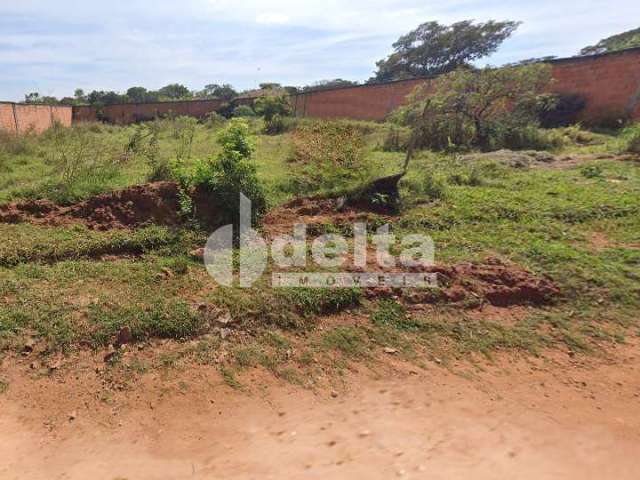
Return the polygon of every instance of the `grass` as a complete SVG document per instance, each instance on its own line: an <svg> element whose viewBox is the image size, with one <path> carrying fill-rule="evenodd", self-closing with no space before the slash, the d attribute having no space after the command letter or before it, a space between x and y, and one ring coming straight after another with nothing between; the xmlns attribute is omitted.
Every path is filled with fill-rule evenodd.
<svg viewBox="0 0 640 480"><path fill-rule="evenodd" d="M216 363L221 350L230 352L227 363L218 366L226 383L238 389L237 373L258 366L293 384L306 384L319 368L340 369L350 361L370 362L383 347L392 347L410 361L439 357L491 356L495 351L514 350L535 354L552 347L590 353L601 344L624 341L629 331L638 332L637 314L640 304L640 176L637 163L598 159L567 169L516 169L487 160L469 166L454 155L422 153L415 158L401 186L405 205L393 224L395 234L426 233L434 238L438 262L461 262L499 256L551 277L559 285L564 297L555 306L529 310L512 323L441 307L429 313L408 311L396 300L370 301L359 289L270 289L265 280L248 289L217 287L200 263L188 257L191 250L204 244L206 233L187 227L172 229L149 227L133 231L95 232L82 227L57 227L0 224L0 349L18 352L24 335L35 336L50 352L84 347L101 348L113 342L122 326L129 326L136 341L158 338L185 340L209 333L194 345L185 342L186 356L168 362ZM49 158L54 147L47 135L17 139L0 147L0 202L22 198L51 198L66 201L144 181L151 171L142 156L132 156L113 176L80 180L63 194ZM291 150L291 132L280 135L258 135L255 161L271 207L292 198L287 188ZM404 153L380 150L384 132L379 125L358 125L366 139L366 156L379 175L398 172ZM228 310L242 336L221 340L197 306L205 302ZM620 152L628 137L597 133L594 141L564 146L562 153ZM92 126L101 142L118 152L122 151L134 127ZM196 128L192 158L216 155L215 130L202 125ZM355 324L325 324L323 318L348 311L369 320ZM170 157L176 146L169 127L160 135L160 154ZM607 238L607 245L596 247L591 240L595 233ZM132 371L147 371L147 365L133 365ZM326 231L341 231L339 226L327 225Z"/></svg>

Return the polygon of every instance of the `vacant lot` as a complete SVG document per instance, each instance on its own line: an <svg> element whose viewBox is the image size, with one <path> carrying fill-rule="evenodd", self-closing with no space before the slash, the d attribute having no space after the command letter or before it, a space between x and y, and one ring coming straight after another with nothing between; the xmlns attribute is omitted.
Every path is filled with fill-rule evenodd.
<svg viewBox="0 0 640 480"><path fill-rule="evenodd" d="M2 137L0 148L0 350L0 401L24 406L33 401L44 413L41 419L52 430L96 410L116 426L122 406L137 395L146 399L206 392L220 383L249 394L278 379L294 388L341 395L347 378L357 382L363 370L419 372L445 368L474 373L498 359L601 359L617 349L627 352L640 334L640 178L638 158L623 152L626 139L620 132L589 132L573 127L551 131L555 140L545 152L417 152L400 184L401 203L398 209L377 208L377 197L366 204L342 201L373 178L400 172L404 159L401 129L390 125L355 122L322 123L287 119L283 134L265 135L261 119L249 122L256 149L248 159L255 167L266 205L257 227L265 237L291 232L294 223L305 221L310 236L340 232L351 238L351 222L365 219L372 228L389 223L396 234L426 233L434 239L439 289L270 289L266 277L250 288L221 287L207 274L199 252L211 230L210 218L227 206L214 204L204 217L195 199L185 207L184 184L175 172L197 172L202 162L225 153L219 134L229 128L221 118L199 123L179 118L156 121L153 127L84 125L65 131L55 129L40 136ZM78 389L51 389L72 399L61 404L40 389L63 381ZM317 170L313 152L320 150L338 166ZM339 168L351 170L328 184L323 181ZM40 391L29 399L29 384Z"/></svg>

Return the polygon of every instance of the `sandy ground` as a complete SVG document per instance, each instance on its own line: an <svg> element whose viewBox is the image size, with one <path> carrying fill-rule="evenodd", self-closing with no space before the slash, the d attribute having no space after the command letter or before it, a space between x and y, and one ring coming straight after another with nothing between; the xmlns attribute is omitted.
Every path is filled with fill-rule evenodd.
<svg viewBox="0 0 640 480"><path fill-rule="evenodd" d="M257 370L242 380L251 384L250 392L237 392L222 384L214 370L195 369L177 374L190 386L182 391L167 387L167 380L152 379L138 384L135 389L98 401L81 374L20 381L15 372L9 390L0 397L0 479L205 479L324 478L533 479L637 479L640 468L640 353L636 347L620 347L606 358L586 358L555 354L552 360L501 358L494 364L481 367L461 363L451 371L435 364L422 369L396 363L373 372L365 368L353 372L333 391L312 392L280 382Z"/></svg>

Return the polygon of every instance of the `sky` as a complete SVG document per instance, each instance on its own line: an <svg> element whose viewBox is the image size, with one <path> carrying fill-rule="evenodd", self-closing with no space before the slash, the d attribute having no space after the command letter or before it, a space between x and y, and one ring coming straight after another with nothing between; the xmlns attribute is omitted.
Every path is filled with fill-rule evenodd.
<svg viewBox="0 0 640 480"><path fill-rule="evenodd" d="M277 82L285 85L304 86L324 79L339 78L362 81L372 76L376 61L390 54L394 40L423 23L434 20L446 24L466 19L485 20L516 20L524 22L514 35L493 55L479 63L497 65L528 58L552 55L563 57L576 54L582 47L596 43L602 38L640 26L640 2L636 0L448 0L323 0L319 1L289 0L125 0L0 0L0 100L20 101L29 92L38 92L42 95L72 96L75 89L124 91L132 85L154 89L176 82L198 90L211 83L230 83L240 90L254 88L261 82Z"/></svg>

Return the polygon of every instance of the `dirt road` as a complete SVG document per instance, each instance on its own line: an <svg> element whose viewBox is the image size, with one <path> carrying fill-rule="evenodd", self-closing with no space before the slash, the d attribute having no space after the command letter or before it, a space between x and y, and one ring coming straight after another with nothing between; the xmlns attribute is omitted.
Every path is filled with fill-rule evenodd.
<svg viewBox="0 0 640 480"><path fill-rule="evenodd" d="M280 383L259 372L244 380L252 383L251 393L233 391L214 378L214 372L189 372L189 388L167 394L156 385L147 384L120 396L93 402L87 388L75 378L38 380L38 389L16 380L0 399L0 479L152 479L339 478L520 479L636 479L640 468L640 356L635 348L624 347L615 352L615 359L578 359L556 354L555 361L500 359L497 364L481 368L459 365L454 373L436 365L417 370L405 365L394 365L377 374L362 369L345 380L345 388L317 393Z"/></svg>

